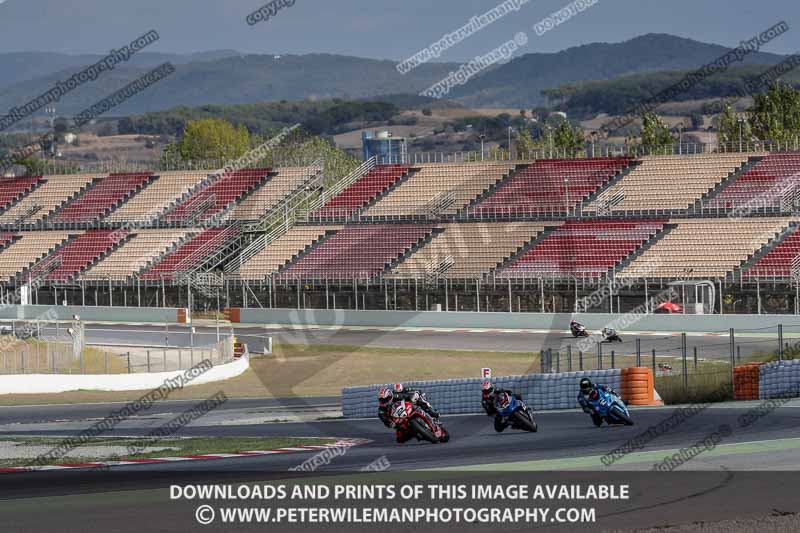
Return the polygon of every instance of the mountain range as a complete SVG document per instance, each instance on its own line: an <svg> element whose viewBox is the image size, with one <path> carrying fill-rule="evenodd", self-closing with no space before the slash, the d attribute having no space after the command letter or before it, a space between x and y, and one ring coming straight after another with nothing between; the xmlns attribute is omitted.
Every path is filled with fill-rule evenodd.
<svg viewBox="0 0 800 533"><path fill-rule="evenodd" d="M329 54L281 55L242 54L231 50L219 50L186 55L142 52L93 81L82 85L62 98L55 106L59 115L76 114L141 76L154 66L169 60L175 67L175 72L109 112L112 117L168 109L181 105L234 104L268 101L319 99L335 97L354 99L418 93L458 68L459 64L431 62L402 75L395 69L396 61ZM465 84L452 90L449 97L466 106L531 108L547 101L540 91L568 83L606 80L633 74L694 69L725 54L729 48L665 34L647 34L619 43L592 43L570 48L556 53L528 53L488 69ZM101 57L97 55L74 55L45 52L0 53L0 114L11 107L22 105ZM739 65L767 65L779 62L784 56L758 52L746 56Z"/></svg>

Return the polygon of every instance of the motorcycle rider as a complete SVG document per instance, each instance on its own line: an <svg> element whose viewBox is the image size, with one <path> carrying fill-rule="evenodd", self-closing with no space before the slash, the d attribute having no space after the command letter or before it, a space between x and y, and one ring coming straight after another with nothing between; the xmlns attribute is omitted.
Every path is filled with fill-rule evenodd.
<svg viewBox="0 0 800 533"><path fill-rule="evenodd" d="M577 336L585 331L585 326L574 320L573 319L570 323L570 329L573 335Z"/></svg>
<svg viewBox="0 0 800 533"><path fill-rule="evenodd" d="M609 327L605 327L602 331L603 337L604 335L604 340L608 341L612 341L620 339L617 333L614 329Z"/></svg>
<svg viewBox="0 0 800 533"><path fill-rule="evenodd" d="M390 419L389 412L392 406L395 402L403 400L410 401L414 406L419 408L434 420L438 420L440 414L433 407L427 399L422 391L415 389L405 388L402 383L397 383L391 388L381 388L379 392L379 415L386 425L390 427L386 420Z"/></svg>
<svg viewBox="0 0 800 533"><path fill-rule="evenodd" d="M604 385L596 385L587 377L583 377L579 383L579 392L577 398L578 403L582 408L584 412L591 415L593 420L597 424L598 421L603 422L599 414L590 402L597 400L600 391L607 392L616 396L620 395L611 388Z"/></svg>
<svg viewBox="0 0 800 533"><path fill-rule="evenodd" d="M512 391L507 389L495 388L491 381L485 380L482 384L482 393L481 404L486 412L487 416L494 416L494 426L496 431L501 432L509 425L498 413L495 402L498 395L505 393L515 397L519 402L523 400L521 395Z"/></svg>
<svg viewBox="0 0 800 533"><path fill-rule="evenodd" d="M405 400L411 402L414 406L419 408L435 421L438 421L439 414L427 400L422 392L418 390L405 388L401 383L396 383L392 388L381 388L379 392L378 399L379 404L378 415L386 427L395 428L395 424L392 420L391 411L393 404L398 401ZM397 443L403 443L411 439L414 435L401 432L398 430L396 434Z"/></svg>
<svg viewBox="0 0 800 533"><path fill-rule="evenodd" d="M378 395L378 416L387 428L394 428L394 424L391 416L391 412L394 396L391 388L381 388Z"/></svg>

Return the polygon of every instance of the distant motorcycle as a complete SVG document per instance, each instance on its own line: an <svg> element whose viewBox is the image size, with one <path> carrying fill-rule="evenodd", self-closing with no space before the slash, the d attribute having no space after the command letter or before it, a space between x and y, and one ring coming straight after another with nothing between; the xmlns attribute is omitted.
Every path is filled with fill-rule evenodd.
<svg viewBox="0 0 800 533"><path fill-rule="evenodd" d="M420 440L425 440L432 443L445 443L449 441L449 434L440 422L431 418L421 410L414 406L411 401L403 400L395 403L392 407L392 416L395 427L398 431L407 435L410 434Z"/></svg>
<svg viewBox="0 0 800 533"><path fill-rule="evenodd" d="M503 422L513 428L533 432L538 431L538 425L535 420L532 410L527 406L525 402L505 392L497 395L495 402L495 406L497 410L497 415L502 418Z"/></svg>
<svg viewBox="0 0 800 533"><path fill-rule="evenodd" d="M614 341L622 342L621 338L615 330L611 328L604 328L601 333L602 333L605 342L610 342L616 342Z"/></svg>
<svg viewBox="0 0 800 533"><path fill-rule="evenodd" d="M591 397L587 400L594 410L590 413L593 422L597 427L601 426L604 421L610 424L624 424L629 426L634 424L627 408L621 398L607 391L597 390L597 398L593 399Z"/></svg>
<svg viewBox="0 0 800 533"><path fill-rule="evenodd" d="M570 330L574 338L580 337L588 337L589 333L583 325L574 322L570 324Z"/></svg>

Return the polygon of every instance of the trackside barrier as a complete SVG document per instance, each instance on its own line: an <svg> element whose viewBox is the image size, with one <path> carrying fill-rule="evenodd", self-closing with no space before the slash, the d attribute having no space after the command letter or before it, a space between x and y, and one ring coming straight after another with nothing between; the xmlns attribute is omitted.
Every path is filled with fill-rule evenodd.
<svg viewBox="0 0 800 533"><path fill-rule="evenodd" d="M760 381L760 367L763 363L749 363L747 364L738 366L734 368L734 400L754 400L759 399Z"/></svg>
<svg viewBox="0 0 800 533"><path fill-rule="evenodd" d="M758 399L768 399L794 397L800 397L800 360L784 360L764 364L759 367L758 386Z"/></svg>
<svg viewBox="0 0 800 533"><path fill-rule="evenodd" d="M653 379L649 369L630 369L623 375L623 369L595 370L553 374L537 374L500 377L491 379L496 387L511 389L521 394L527 403L535 410L569 409L579 407L576 400L580 378L588 377L596 383L608 385L621 393L624 399L635 405L652 404L654 395L652 385ZM422 389L431 403L443 414L462 414L483 412L480 402L482 378L463 378L461 379L405 382L406 387ZM377 416L377 396L379 389L390 385L386 384L344 388L342 392L343 415L347 418L365 418ZM645 389L649 383L649 392ZM625 394L631 394L631 400Z"/></svg>
<svg viewBox="0 0 800 533"><path fill-rule="evenodd" d="M585 313L572 314L446 311L361 311L334 309L237 308L231 310L232 321L247 324L270 324L336 326L478 328L557 330L567 331L570 320L574 319L592 329L598 329L615 320L624 320L625 314ZM718 332L726 334L731 327L737 330L750 330L775 327L783 323L783 333L800 333L800 320L794 315L707 315L651 314L640 316L638 321L627 329L633 331L658 332Z"/></svg>
<svg viewBox="0 0 800 533"><path fill-rule="evenodd" d="M174 324L190 322L190 316L186 308L129 307L87 306L13 305L11 306L0 306L0 320L35 320L47 315L50 320L72 320L76 314L83 322L155 323L161 324L166 323Z"/></svg>
<svg viewBox="0 0 800 533"><path fill-rule="evenodd" d="M621 368L621 382L619 391L623 399L627 401L630 405L661 405L664 403L655 399L654 378L652 369L643 367Z"/></svg>
<svg viewBox="0 0 800 533"><path fill-rule="evenodd" d="M0 394L26 394L57 393L81 390L112 391L128 391L156 389L168 380L176 380L185 374L186 370L166 372L98 375L94 374L21 374L0 376ZM245 356L228 363L214 366L203 372L191 381L191 385L200 385L229 379L241 375L249 368L249 358Z"/></svg>

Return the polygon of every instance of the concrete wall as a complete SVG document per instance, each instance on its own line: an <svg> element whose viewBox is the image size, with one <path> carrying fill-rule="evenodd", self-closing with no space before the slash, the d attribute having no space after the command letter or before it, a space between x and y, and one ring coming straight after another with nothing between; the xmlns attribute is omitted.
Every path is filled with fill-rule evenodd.
<svg viewBox="0 0 800 533"><path fill-rule="evenodd" d="M578 407L577 400L578 385L581 377L590 377L595 383L608 385L617 390L621 389L621 369L615 369L552 374L540 374L492 378L496 387L510 389L522 395L528 405L536 411ZM463 379L405 382L405 386L422 390L435 408L442 414L484 413L480 403L482 378L465 378ZM391 386L387 384L345 388L342 392L342 405L343 415L347 418L363 418L376 417L378 408L377 397L380 387Z"/></svg>
<svg viewBox="0 0 800 533"><path fill-rule="evenodd" d="M28 394L57 393L81 390L120 391L153 390L164 384L168 380L173 380L185 374L186 370L164 372L125 374L88 375L52 374L0 375L0 394ZM189 385L199 385L233 378L245 372L249 366L249 357L242 357L230 363L214 366L191 381Z"/></svg>
<svg viewBox="0 0 800 533"><path fill-rule="evenodd" d="M599 330L610 322L626 315L590 313L568 314L514 313L380 311L304 310L278 309L241 309L239 315L241 323L261 324L402 327L483 328L565 330L573 317L591 330ZM800 316L792 315L664 315L639 315L639 320L619 330L667 332L727 332L729 328L748 329L775 327L779 324L784 324L784 332L800 332Z"/></svg>
<svg viewBox="0 0 800 533"><path fill-rule="evenodd" d="M76 313L82 321L91 322L97 321L106 322L134 323L138 322L163 324L168 323L182 323L180 316L182 312L186 317L186 309L173 308L131 307L62 306L37 305L17 305L13 306L0 306L0 320L71 320Z"/></svg>

